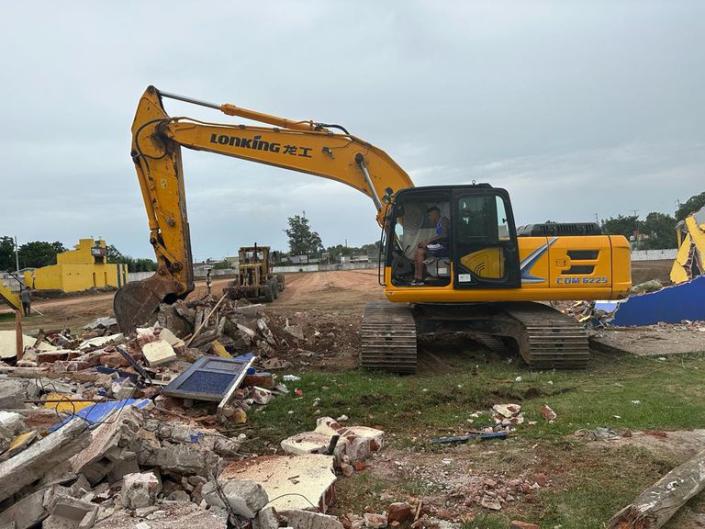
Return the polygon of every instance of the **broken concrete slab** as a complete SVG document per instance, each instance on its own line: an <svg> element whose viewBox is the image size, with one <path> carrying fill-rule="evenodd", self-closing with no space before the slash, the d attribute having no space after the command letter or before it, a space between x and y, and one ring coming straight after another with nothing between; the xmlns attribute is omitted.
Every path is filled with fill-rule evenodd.
<svg viewBox="0 0 705 529"><path fill-rule="evenodd" d="M270 505L280 512L284 510L299 509L305 510L311 508L310 502L315 503L322 512L326 512L328 505L334 500L335 494L334 484L337 479L333 467L334 460L332 456L316 454L301 455L265 456L246 461L236 461L227 466L219 476L219 481L224 482L230 479L254 481L261 484L272 500Z"/></svg>
<svg viewBox="0 0 705 529"><path fill-rule="evenodd" d="M17 353L16 344L16 331L12 330L2 330L0 333L0 360L15 358ZM35 346L36 342L35 338L27 335L23 335L23 346L26 348ZM36 346L37 351L48 351L58 349L54 346L45 342L41 342Z"/></svg>
<svg viewBox="0 0 705 529"><path fill-rule="evenodd" d="M301 432L281 441L281 448L287 453L297 455L317 453L325 453L331 441L332 436L327 434L316 432Z"/></svg>
<svg viewBox="0 0 705 529"><path fill-rule="evenodd" d="M210 505L222 508L226 508L220 494L228 501L229 509L235 513L248 519L253 519L261 509L265 507L269 501L269 497L262 485L254 481L237 479L223 480L219 478L217 483L213 481L208 482L203 486L202 493L204 500Z"/></svg>
<svg viewBox="0 0 705 529"><path fill-rule="evenodd" d="M202 450L196 447L185 445L177 444L165 446L147 451L140 452L138 456L138 461L141 466L151 466L156 467L164 471L172 472L178 474L208 476L212 471L217 473L222 464L222 459L214 453L206 450Z"/></svg>
<svg viewBox="0 0 705 529"><path fill-rule="evenodd" d="M52 493L52 488L40 490L28 495L16 502L0 513L0 527L4 528L9 527L16 529L28 529L40 523L49 514L47 510L48 498L50 498Z"/></svg>
<svg viewBox="0 0 705 529"><path fill-rule="evenodd" d="M281 515L286 519L288 526L294 529L343 529L343 525L336 517L321 513L297 509L282 511Z"/></svg>
<svg viewBox="0 0 705 529"><path fill-rule="evenodd" d="M334 453L338 462L344 459L348 462L362 461L367 458L372 453L381 449L383 441L384 432L380 430L364 426L342 426L337 421L330 417L322 417L317 420L317 424L315 432L331 436L336 435L341 436L335 447Z"/></svg>
<svg viewBox="0 0 705 529"><path fill-rule="evenodd" d="M97 348L105 347L111 345L122 343L126 339L122 333L117 333L111 335L92 338L84 341L79 345L79 350L87 350Z"/></svg>
<svg viewBox="0 0 705 529"><path fill-rule="evenodd" d="M150 367L153 367L169 363L177 359L177 356L172 346L165 340L160 339L146 344L142 346L142 353Z"/></svg>
<svg viewBox="0 0 705 529"><path fill-rule="evenodd" d="M56 465L65 461L88 445L90 439L87 424L79 419L74 419L58 430L49 434L23 451L4 462L0 463L0 474L3 478L0 482L0 502L19 491L24 487L38 480Z"/></svg>
<svg viewBox="0 0 705 529"><path fill-rule="evenodd" d="M87 448L70 459L71 468L76 473L83 473L92 485L101 481L115 468L116 464L136 459L137 455L131 448L131 443L135 440L143 418L138 409L128 406L111 416L114 420L106 420L92 431L90 437L90 443Z"/></svg>
<svg viewBox="0 0 705 529"><path fill-rule="evenodd" d="M94 526L98 511L98 505L68 496L56 494L54 497L49 508L50 514L44 521L42 525L42 529L88 529Z"/></svg>
<svg viewBox="0 0 705 529"><path fill-rule="evenodd" d="M153 472L147 472L143 473L134 473L125 475L123 479L123 484L120 495L120 499L123 507L133 510L154 505L156 498L162 487L160 478Z"/></svg>
<svg viewBox="0 0 705 529"><path fill-rule="evenodd" d="M160 517L154 516L158 513L151 514L148 519L139 523L128 511L120 510L96 523L95 529L135 529L144 527L146 529L227 529L227 513L224 509L212 508L206 510L192 503L160 504Z"/></svg>

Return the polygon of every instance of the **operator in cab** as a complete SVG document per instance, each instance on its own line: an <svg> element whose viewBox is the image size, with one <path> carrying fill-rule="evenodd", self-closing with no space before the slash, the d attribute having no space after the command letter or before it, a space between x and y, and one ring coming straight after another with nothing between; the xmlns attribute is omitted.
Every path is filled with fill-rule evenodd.
<svg viewBox="0 0 705 529"><path fill-rule="evenodd" d="M429 256L439 258L449 256L449 219L441 215L440 209L436 206L431 206L426 213L431 225L435 227L435 235L428 240L419 242L415 255L415 270L414 279L411 283L412 286L424 285L425 260Z"/></svg>

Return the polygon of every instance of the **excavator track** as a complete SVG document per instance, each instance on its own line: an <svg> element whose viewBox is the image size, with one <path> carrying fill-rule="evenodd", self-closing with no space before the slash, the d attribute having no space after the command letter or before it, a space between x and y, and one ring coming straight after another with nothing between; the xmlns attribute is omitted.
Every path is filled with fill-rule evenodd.
<svg viewBox="0 0 705 529"><path fill-rule="evenodd" d="M361 327L361 338L360 363L361 367L400 373L415 373L417 362L417 335L415 321L410 307L404 304L379 301L368 303L365 310Z"/></svg>
<svg viewBox="0 0 705 529"><path fill-rule="evenodd" d="M529 302L525 303L514 303L505 308L506 314L520 324L507 334L517 342L520 355L530 367L538 369L584 369L589 361L590 355L588 339L586 331L575 319L560 312L547 305Z"/></svg>

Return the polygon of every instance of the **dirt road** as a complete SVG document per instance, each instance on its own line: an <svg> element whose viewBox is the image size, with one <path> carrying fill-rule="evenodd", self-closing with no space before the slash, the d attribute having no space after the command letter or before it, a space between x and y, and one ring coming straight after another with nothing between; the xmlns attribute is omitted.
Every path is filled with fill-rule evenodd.
<svg viewBox="0 0 705 529"><path fill-rule="evenodd" d="M383 289L378 283L377 270L340 270L342 271L289 274L286 277L286 287L275 303L271 305L271 310L275 311L286 310L305 310L310 309L358 312L362 314L362 307L371 300L383 299Z"/></svg>
<svg viewBox="0 0 705 529"><path fill-rule="evenodd" d="M113 316L113 304L114 292L91 295L79 295L71 297L64 297L43 301L37 301L32 304L32 308L36 310L35 314L24 320L24 329L29 330L40 328L47 330L61 328L75 328L86 324L101 316ZM14 329L14 319L10 310L5 311L4 304L0 309L0 315L4 317L0 322L0 329ZM212 291L219 295L231 279L220 279L212 281ZM189 295L199 297L205 295L206 291L205 281L197 281L195 291Z"/></svg>
<svg viewBox="0 0 705 529"><path fill-rule="evenodd" d="M377 270L352 270L328 272L288 274L286 278L286 289L274 303L267 307L273 312L282 313L314 309L323 312L332 312L362 314L362 309L368 301L383 298L382 289L377 283ZM35 302L32 307L43 314L36 314L25 320L24 326L27 331L38 328L51 329L66 327L75 328L86 324L98 317L111 316L114 292L102 294L75 296ZM212 282L212 293L218 297L231 279L219 279ZM0 329L14 329L14 321L11 311L7 311L0 323ZM190 297L200 297L206 294L205 281L199 281Z"/></svg>

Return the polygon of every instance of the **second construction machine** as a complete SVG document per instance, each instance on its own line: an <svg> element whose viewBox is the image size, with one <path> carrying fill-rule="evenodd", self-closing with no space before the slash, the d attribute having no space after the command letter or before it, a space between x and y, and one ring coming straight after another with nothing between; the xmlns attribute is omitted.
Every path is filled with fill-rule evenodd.
<svg viewBox="0 0 705 529"><path fill-rule="evenodd" d="M514 348L531 367L542 368L583 368L590 357L586 332L576 321L540 301L613 299L625 297L631 287L630 250L625 237L602 235L598 225L550 223L517 228L508 191L487 184L415 186L406 172L386 152L348 133L343 127L310 121L293 121L225 104L219 105L165 93L150 86L141 98L132 127L132 153L150 225L150 240L158 260L158 273L145 281L126 285L115 295L114 310L121 328L127 332L148 319L159 304L185 297L194 287L181 148L186 147L289 169L342 182L371 197L382 232L379 274L387 301L368 304L361 327L360 365L398 372L416 371L418 333L469 331L489 345ZM209 123L185 117L169 117L163 106L163 98L171 98L210 108L269 126ZM418 248L429 248L428 254L419 262ZM446 251L430 252L429 240ZM419 265L424 275L419 282Z"/></svg>
<svg viewBox="0 0 705 529"><path fill-rule="evenodd" d="M280 274L273 274L272 269L270 247L255 245L250 247L240 247L238 254L238 276L225 291L231 299L246 299L250 301L259 301L272 302L285 287L284 275Z"/></svg>

